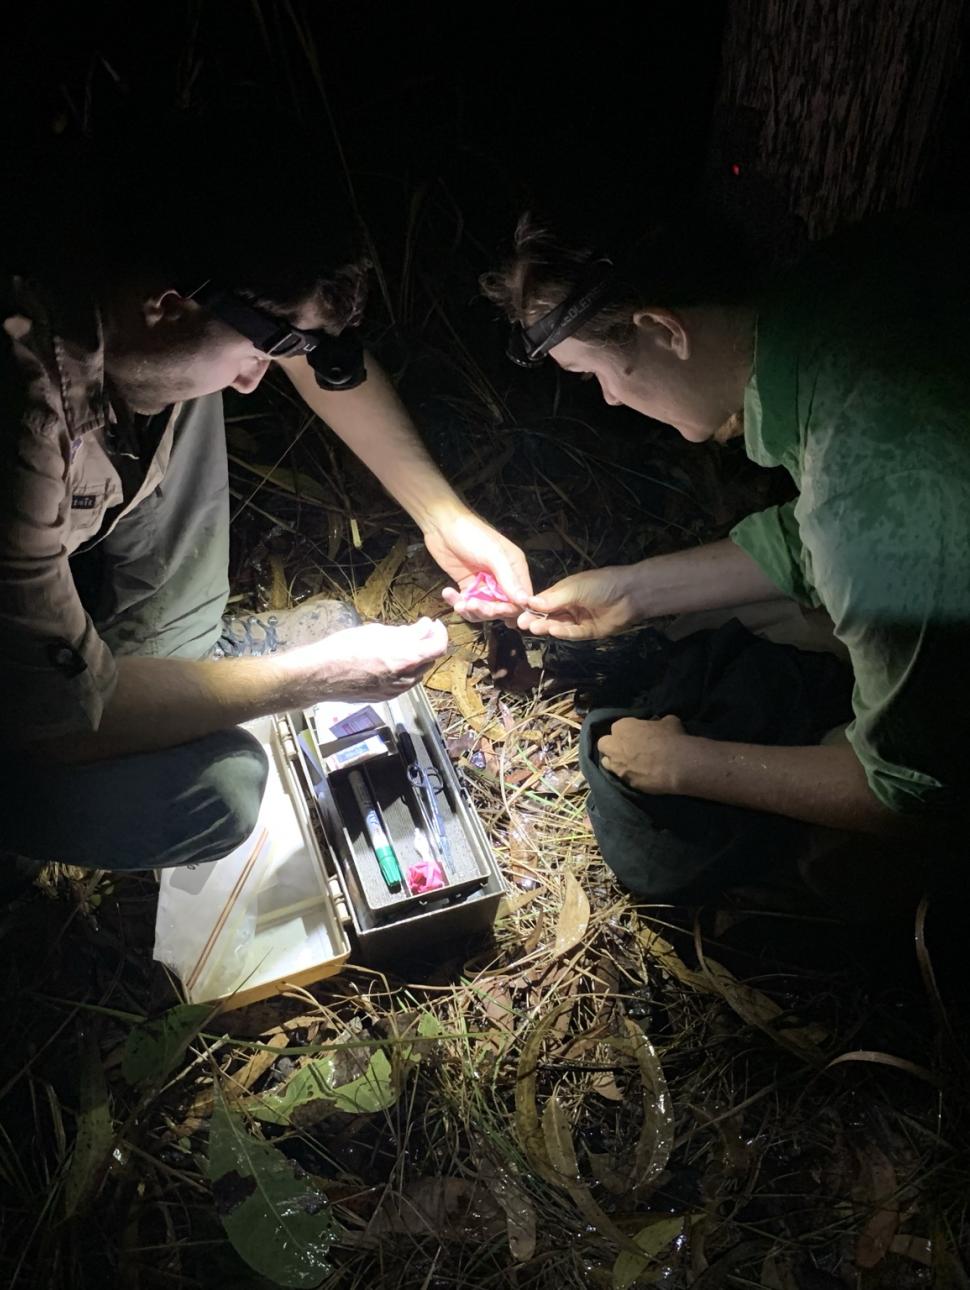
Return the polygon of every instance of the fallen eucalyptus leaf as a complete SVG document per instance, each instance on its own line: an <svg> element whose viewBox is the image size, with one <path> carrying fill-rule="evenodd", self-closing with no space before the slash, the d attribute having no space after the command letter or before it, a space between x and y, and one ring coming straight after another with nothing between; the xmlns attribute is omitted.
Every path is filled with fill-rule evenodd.
<svg viewBox="0 0 970 1290"><path fill-rule="evenodd" d="M558 958L572 950L583 940L588 928L590 916L590 903L580 884L573 874L567 872L565 877L563 902L557 922L553 947L553 957Z"/></svg>
<svg viewBox="0 0 970 1290"><path fill-rule="evenodd" d="M638 1255L626 1250L619 1254L613 1266L613 1290L629 1290L635 1281L644 1279L650 1268L650 1264L656 1262L660 1255L683 1233L685 1220L684 1216L659 1217L641 1230L632 1239L642 1252Z"/></svg>

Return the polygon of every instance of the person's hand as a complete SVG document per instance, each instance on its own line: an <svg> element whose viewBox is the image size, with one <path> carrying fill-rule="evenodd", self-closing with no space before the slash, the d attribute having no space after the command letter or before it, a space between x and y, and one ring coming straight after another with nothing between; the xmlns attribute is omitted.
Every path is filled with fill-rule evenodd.
<svg viewBox="0 0 970 1290"><path fill-rule="evenodd" d="M609 636L633 626L644 617L634 593L637 581L635 573L639 566L616 566L582 572L565 578L540 594L529 597L527 605L516 621L520 629L537 636L547 635L564 639L593 639Z"/></svg>
<svg viewBox="0 0 970 1290"><path fill-rule="evenodd" d="M655 720L621 718L612 724L610 734L602 736L596 743L600 767L638 791L651 794L678 794L683 792L684 770L689 764L696 739L686 733L680 720L675 716L669 715Z"/></svg>
<svg viewBox="0 0 970 1290"><path fill-rule="evenodd" d="M469 509L452 515L425 530L425 544L437 563L454 581L457 586L446 588L442 594L447 603L466 619L476 621L500 619L514 621L532 593L532 584L525 555L519 548ZM509 600L486 600L464 594L482 572L490 574Z"/></svg>
<svg viewBox="0 0 970 1290"><path fill-rule="evenodd" d="M316 699L383 701L402 694L420 680L434 660L443 655L448 643L447 630L440 621L423 618L413 625L399 626L369 624L344 630L282 656L281 661L288 671L294 670L310 689L317 691Z"/></svg>

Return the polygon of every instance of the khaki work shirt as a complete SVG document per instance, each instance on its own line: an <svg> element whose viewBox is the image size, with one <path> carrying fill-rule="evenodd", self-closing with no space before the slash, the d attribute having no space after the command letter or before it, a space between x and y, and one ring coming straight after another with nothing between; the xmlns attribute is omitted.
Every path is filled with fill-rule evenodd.
<svg viewBox="0 0 970 1290"><path fill-rule="evenodd" d="M153 453L139 453L132 420L106 389L101 316L95 302L69 290L58 291L20 277L0 283L0 686L2 690L2 741L6 746L97 728L116 681L116 664L82 604L68 563L72 553L103 538L162 481L170 457L176 408L172 409Z"/></svg>

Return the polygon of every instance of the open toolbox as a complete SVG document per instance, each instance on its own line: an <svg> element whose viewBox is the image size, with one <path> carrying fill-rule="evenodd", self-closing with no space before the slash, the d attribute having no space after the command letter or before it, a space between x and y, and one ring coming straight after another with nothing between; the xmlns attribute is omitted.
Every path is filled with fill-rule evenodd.
<svg viewBox="0 0 970 1290"><path fill-rule="evenodd" d="M338 972L348 960L379 966L410 954L426 955L431 944L489 928L505 887L483 829L458 780L423 688L419 686L383 704L325 703L246 724L268 755L269 775L256 827L243 844L218 862L161 871L154 956L179 975L188 1001L240 1006L274 994L288 984L304 986Z"/></svg>

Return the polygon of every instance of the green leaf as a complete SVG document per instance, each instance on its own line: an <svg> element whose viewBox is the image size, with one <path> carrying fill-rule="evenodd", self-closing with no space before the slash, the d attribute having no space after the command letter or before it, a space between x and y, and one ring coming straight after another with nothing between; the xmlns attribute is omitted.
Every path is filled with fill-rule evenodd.
<svg viewBox="0 0 970 1290"><path fill-rule="evenodd" d="M415 1025L408 1026L401 1037L402 1042L396 1044L392 1051L400 1069L405 1071L408 1065L419 1065L423 1057L434 1051L433 1041L439 1038L444 1032L444 1028L436 1016L430 1012L423 1012Z"/></svg>
<svg viewBox="0 0 970 1290"><path fill-rule="evenodd" d="M418 1034L424 1038L437 1038L444 1032L444 1028L438 1018L433 1013L427 1012L421 1016L418 1025Z"/></svg>
<svg viewBox="0 0 970 1290"><path fill-rule="evenodd" d="M333 1093L334 1061L333 1056L325 1055L308 1061L276 1091L262 1093L245 1100L245 1109L255 1117L265 1122L281 1125L289 1125L292 1112L298 1107L319 1099L331 1101Z"/></svg>
<svg viewBox="0 0 970 1290"><path fill-rule="evenodd" d="M181 1057L187 1044L199 1030L212 1013L212 1006L204 1004L184 1004L171 1008L160 1016L138 1025L129 1033L122 1060L122 1075L129 1084L136 1085L151 1079L162 1079L169 1073Z"/></svg>
<svg viewBox="0 0 970 1290"><path fill-rule="evenodd" d="M251 1268L277 1285L296 1288L317 1286L330 1269L328 1254L338 1234L326 1196L298 1166L270 1144L259 1141L250 1134L242 1117L228 1108L218 1088L210 1130L208 1167L216 1210L233 1248Z"/></svg>
<svg viewBox="0 0 970 1290"><path fill-rule="evenodd" d="M354 1113L372 1112L388 1108L397 1101L399 1093L393 1081L391 1064L383 1050L376 1049L371 1058L367 1071L356 1079L333 1090L333 1095L338 1109Z"/></svg>
<svg viewBox="0 0 970 1290"><path fill-rule="evenodd" d="M685 1221L684 1216L661 1217L639 1231L633 1239L635 1243L643 1252L642 1257L626 1250L619 1254L613 1266L613 1290L626 1290L649 1271L650 1266L683 1231ZM655 1271L659 1274L661 1269L657 1267Z"/></svg>
<svg viewBox="0 0 970 1290"><path fill-rule="evenodd" d="M107 1169L114 1144L114 1133L105 1078L97 1041L93 1034L87 1032L82 1038L79 1105L73 1154L64 1181L64 1211L67 1218L82 1211L95 1197Z"/></svg>
<svg viewBox="0 0 970 1290"><path fill-rule="evenodd" d="M246 1107L255 1117L267 1122L284 1125L289 1124L293 1111L309 1102L327 1100L333 1109L354 1113L369 1113L384 1109L394 1104L399 1096L393 1077L391 1064L382 1049L375 1049L366 1071L361 1076L343 1085L334 1085L334 1059L329 1055L310 1060L276 1093L269 1093L247 1100Z"/></svg>

